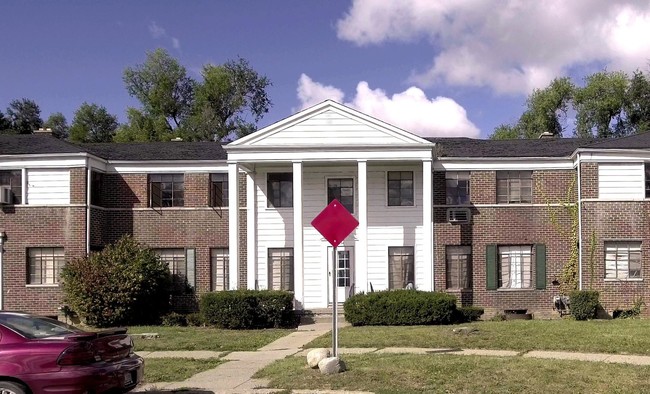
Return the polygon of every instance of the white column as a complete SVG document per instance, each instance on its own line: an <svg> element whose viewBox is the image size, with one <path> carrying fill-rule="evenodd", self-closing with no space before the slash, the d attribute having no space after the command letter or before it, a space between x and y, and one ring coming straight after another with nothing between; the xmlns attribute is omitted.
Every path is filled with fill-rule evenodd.
<svg viewBox="0 0 650 394"><path fill-rule="evenodd" d="M239 268L239 198L238 194L239 190L238 178L239 166L235 161L228 163L228 176L229 222L229 279L228 290L235 290L238 288Z"/></svg>
<svg viewBox="0 0 650 394"><path fill-rule="evenodd" d="M355 279L355 292L368 292L368 260L367 256L368 250L368 213L367 209L368 205L367 176L367 162L364 160L358 160L358 217L359 225L356 232L357 240L354 265Z"/></svg>
<svg viewBox="0 0 650 394"><path fill-rule="evenodd" d="M425 159L423 162L423 198L422 217L423 221L422 230L422 251L422 255L424 279L424 283L416 284L418 289L426 291L431 291L435 290L434 282L433 261L433 241L432 218L432 161Z"/></svg>
<svg viewBox="0 0 650 394"><path fill-rule="evenodd" d="M293 229L294 261L294 293L296 309L303 309L304 296L303 277L303 270L304 266L303 255L303 194L303 167L302 162L298 161L293 162Z"/></svg>
<svg viewBox="0 0 650 394"><path fill-rule="evenodd" d="M247 173L246 178L246 189L247 197L246 201L247 205L247 225L246 229L247 237L247 289L256 289L257 281L257 241L256 223L257 215L256 186L254 176L252 173Z"/></svg>

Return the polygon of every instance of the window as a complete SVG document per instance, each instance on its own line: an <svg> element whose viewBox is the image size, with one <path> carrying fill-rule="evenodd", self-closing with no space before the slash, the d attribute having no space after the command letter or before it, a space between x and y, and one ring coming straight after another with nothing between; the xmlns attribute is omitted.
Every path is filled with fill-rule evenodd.
<svg viewBox="0 0 650 394"><path fill-rule="evenodd" d="M509 204L524 203L532 203L532 171L497 171L497 203Z"/></svg>
<svg viewBox="0 0 650 394"><path fill-rule="evenodd" d="M184 174L153 174L149 176L150 192L150 207L180 207L184 206Z"/></svg>
<svg viewBox="0 0 650 394"><path fill-rule="evenodd" d="M472 287L471 280L471 246L446 246L446 285L448 289L468 289Z"/></svg>
<svg viewBox="0 0 650 394"><path fill-rule="evenodd" d="M165 263L169 266L173 281L174 291L180 293L186 293L191 291L195 284L195 249L188 249L178 248L176 249L156 249L155 252L160 258Z"/></svg>
<svg viewBox="0 0 650 394"><path fill-rule="evenodd" d="M268 206L277 208L286 207L293 207L293 173L269 173L267 176L267 184Z"/></svg>
<svg viewBox="0 0 650 394"><path fill-rule="evenodd" d="M49 285L58 284L60 272L65 263L64 252L64 248L28 248L28 284L35 285Z"/></svg>
<svg viewBox="0 0 650 394"><path fill-rule="evenodd" d="M501 246L498 248L499 270L499 288L510 288L515 289L530 288L532 280L532 246Z"/></svg>
<svg viewBox="0 0 650 394"><path fill-rule="evenodd" d="M12 194L12 199L11 204L22 204L22 170L4 170L0 172L0 186L9 186Z"/></svg>
<svg viewBox="0 0 650 394"><path fill-rule="evenodd" d="M293 248L268 248L268 288L271 290L280 290L293 291L294 287L293 262Z"/></svg>
<svg viewBox="0 0 650 394"><path fill-rule="evenodd" d="M338 179L328 179L327 184L327 199L328 205L332 200L337 199L350 213L354 213L354 184L352 178L340 178Z"/></svg>
<svg viewBox="0 0 650 394"><path fill-rule="evenodd" d="M229 290L229 252L228 248L215 248L211 250L211 261L212 283L212 290L215 291Z"/></svg>
<svg viewBox="0 0 650 394"><path fill-rule="evenodd" d="M96 171L91 171L91 199L90 204L97 206L103 206L102 190L104 174Z"/></svg>
<svg viewBox="0 0 650 394"><path fill-rule="evenodd" d="M470 203L470 191L469 187L470 177L470 172L446 172L446 205L461 205Z"/></svg>
<svg viewBox="0 0 650 394"><path fill-rule="evenodd" d="M210 207L228 207L228 174L218 173L220 174L211 174L210 179Z"/></svg>
<svg viewBox="0 0 650 394"><path fill-rule="evenodd" d="M645 163L645 198L650 198L650 163Z"/></svg>
<svg viewBox="0 0 650 394"><path fill-rule="evenodd" d="M338 287L351 287L351 269L350 250L337 250L338 257L337 266L337 275Z"/></svg>
<svg viewBox="0 0 650 394"><path fill-rule="evenodd" d="M414 206L413 171L389 171L387 176L388 178L388 206Z"/></svg>
<svg viewBox="0 0 650 394"><path fill-rule="evenodd" d="M626 279L641 278L641 242L605 242L605 279Z"/></svg>
<svg viewBox="0 0 650 394"><path fill-rule="evenodd" d="M389 262L388 266L389 270L389 289L403 289L414 285L414 247L389 247L388 252Z"/></svg>

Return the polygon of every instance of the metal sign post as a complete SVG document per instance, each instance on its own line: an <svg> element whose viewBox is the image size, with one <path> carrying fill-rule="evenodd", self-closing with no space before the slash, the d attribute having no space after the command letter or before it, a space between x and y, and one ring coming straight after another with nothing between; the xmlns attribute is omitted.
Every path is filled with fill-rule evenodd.
<svg viewBox="0 0 650 394"><path fill-rule="evenodd" d="M338 305L337 296L337 262L337 247L333 247L332 270L332 282L333 296L332 294L333 301L332 312L333 310L332 325L332 356L337 358L338 350L338 322L337 303Z"/></svg>

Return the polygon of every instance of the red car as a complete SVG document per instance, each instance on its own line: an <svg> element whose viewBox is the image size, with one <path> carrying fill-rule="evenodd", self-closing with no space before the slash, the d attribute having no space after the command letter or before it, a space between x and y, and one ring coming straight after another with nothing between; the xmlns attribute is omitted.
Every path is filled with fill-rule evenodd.
<svg viewBox="0 0 650 394"><path fill-rule="evenodd" d="M93 332L87 332L53 319L29 314L12 312L0 312L0 394L39 394L43 393L94 394L109 392L123 393L131 390L142 380L144 363L142 358L134 354L132 341L124 328Z"/></svg>

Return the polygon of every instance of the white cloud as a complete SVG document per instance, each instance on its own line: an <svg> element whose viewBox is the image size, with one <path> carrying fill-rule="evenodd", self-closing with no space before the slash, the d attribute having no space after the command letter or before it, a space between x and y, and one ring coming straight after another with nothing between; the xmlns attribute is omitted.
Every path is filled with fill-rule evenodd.
<svg viewBox="0 0 650 394"><path fill-rule="evenodd" d="M179 50L180 50L181 46L179 38L168 36L165 29L157 24L155 21L151 21L148 27L151 37L155 39L170 39L173 48Z"/></svg>
<svg viewBox="0 0 650 394"><path fill-rule="evenodd" d="M172 45L174 49L180 49L180 42L178 38L174 37L171 38L172 42Z"/></svg>
<svg viewBox="0 0 650 394"><path fill-rule="evenodd" d="M416 87L411 87L403 92L388 96L382 89L371 89L366 81L360 81L357 86L354 98L344 104L389 123L420 136L435 136L442 137L459 136L478 137L480 133L479 129L467 118L467 114L464 108L450 98L440 97L429 99L423 91ZM301 109L309 107L328 99L343 103L344 97L343 91L333 86L327 86L312 80L309 76L302 74L298 82L297 91Z"/></svg>
<svg viewBox="0 0 650 394"><path fill-rule="evenodd" d="M426 71L413 73L410 81L427 87L439 82L460 86L487 86L499 93L529 93L533 88L545 86L552 78L566 74L567 70L594 63L605 64L610 70L621 69L628 72L646 67L650 52L650 2L637 0L614 1L608 0L556 0L524 2L517 0L505 0L497 5L491 0L403 0L399 1L369 0L354 0L350 9L337 23L337 37L362 45L373 45L388 42L412 42L428 39L431 45L432 62Z"/></svg>

